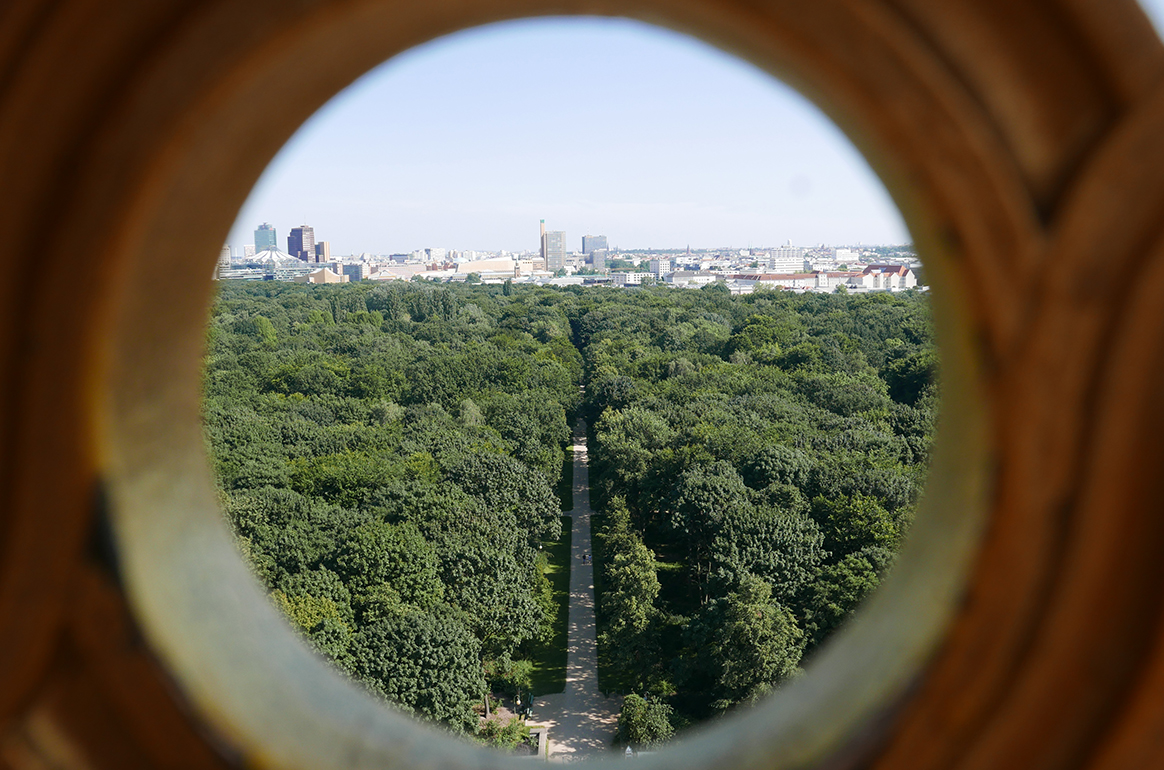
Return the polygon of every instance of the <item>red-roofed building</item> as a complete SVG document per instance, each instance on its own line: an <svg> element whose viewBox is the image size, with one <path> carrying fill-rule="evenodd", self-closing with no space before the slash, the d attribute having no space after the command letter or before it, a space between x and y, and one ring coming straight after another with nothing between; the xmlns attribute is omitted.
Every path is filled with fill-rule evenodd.
<svg viewBox="0 0 1164 770"><path fill-rule="evenodd" d="M874 264L866 267L861 274L861 285L870 290L904 290L918 286L916 276L908 265L896 264Z"/></svg>

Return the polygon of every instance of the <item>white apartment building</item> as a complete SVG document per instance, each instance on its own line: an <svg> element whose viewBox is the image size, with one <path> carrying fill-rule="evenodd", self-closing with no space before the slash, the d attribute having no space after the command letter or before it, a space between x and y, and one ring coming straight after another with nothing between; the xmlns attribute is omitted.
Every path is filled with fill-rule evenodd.
<svg viewBox="0 0 1164 770"><path fill-rule="evenodd" d="M804 270L805 262L805 248L797 247L786 245L770 251L767 268L774 273L793 273Z"/></svg>
<svg viewBox="0 0 1164 770"><path fill-rule="evenodd" d="M918 285L916 277L912 269L905 265L878 265L874 264L865 268L859 278L849 282L854 285L872 291L895 291L913 288Z"/></svg>
<svg viewBox="0 0 1164 770"><path fill-rule="evenodd" d="M649 270L651 274L659 278L674 271L671 259L651 259L649 263Z"/></svg>
<svg viewBox="0 0 1164 770"><path fill-rule="evenodd" d="M616 272L611 275L613 284L617 286L636 285L641 284L644 279L652 277L652 273L640 272Z"/></svg>

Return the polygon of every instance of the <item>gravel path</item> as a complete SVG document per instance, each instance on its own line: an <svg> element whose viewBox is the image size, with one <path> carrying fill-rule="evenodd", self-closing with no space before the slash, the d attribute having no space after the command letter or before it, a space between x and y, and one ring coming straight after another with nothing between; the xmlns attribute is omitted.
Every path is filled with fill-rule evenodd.
<svg viewBox="0 0 1164 770"><path fill-rule="evenodd" d="M590 502L585 422L579 419L575 426L573 506L572 517L572 541L566 687L565 693L542 696L536 700L530 723L549 726L549 754L551 760L568 761L610 751L621 701L619 697L605 698L598 689L596 625L594 599L593 566L582 561L583 554L591 554Z"/></svg>

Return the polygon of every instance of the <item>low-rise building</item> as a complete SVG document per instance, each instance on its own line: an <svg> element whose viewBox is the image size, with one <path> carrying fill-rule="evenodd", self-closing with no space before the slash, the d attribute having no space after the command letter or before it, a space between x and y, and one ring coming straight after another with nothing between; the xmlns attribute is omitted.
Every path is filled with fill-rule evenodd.
<svg viewBox="0 0 1164 770"><path fill-rule="evenodd" d="M414 276L425 272L426 268L423 264L413 263L403 264L380 265L378 269L373 269L366 280L410 280Z"/></svg>
<svg viewBox="0 0 1164 770"><path fill-rule="evenodd" d="M617 272L612 274L612 282L616 285L626 286L627 285L637 285L641 284L643 280L652 277L651 273L641 272Z"/></svg>
<svg viewBox="0 0 1164 770"><path fill-rule="evenodd" d="M457 262L456 273L461 274L476 273L480 274L489 273L508 273L511 277L515 272L515 261L508 257L483 260Z"/></svg>
<svg viewBox="0 0 1164 770"><path fill-rule="evenodd" d="M683 270L672 272L664 278L665 282L675 287L701 287L717 281L724 280L726 276L724 274L702 270L698 271Z"/></svg>
<svg viewBox="0 0 1164 770"><path fill-rule="evenodd" d="M760 273L758 274L735 274L730 276L732 280L749 282L764 286L806 290L818 288L818 278L816 273Z"/></svg>
<svg viewBox="0 0 1164 770"><path fill-rule="evenodd" d="M293 278L293 282L300 283L324 284L335 283L342 283L349 282L349 275L340 275L327 268L322 268L306 274L297 276Z"/></svg>
<svg viewBox="0 0 1164 770"><path fill-rule="evenodd" d="M873 264L865 268L862 274L866 281L867 288L871 290L886 290L893 291L913 288L918 285L916 276L911 268L906 265L898 264Z"/></svg>
<svg viewBox="0 0 1164 770"><path fill-rule="evenodd" d="M847 290L859 292L874 291L898 291L916 287L918 283L912 270L907 265L872 265L858 271L817 271L809 273L788 273L734 274L729 277L739 285L767 286L800 291L831 292L843 285Z"/></svg>

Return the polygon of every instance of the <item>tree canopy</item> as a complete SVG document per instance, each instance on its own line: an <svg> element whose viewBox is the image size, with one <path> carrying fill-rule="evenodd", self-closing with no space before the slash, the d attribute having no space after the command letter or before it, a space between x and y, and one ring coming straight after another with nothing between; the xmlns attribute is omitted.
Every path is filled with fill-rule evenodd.
<svg viewBox="0 0 1164 770"><path fill-rule="evenodd" d="M442 288L411 284L319 286L223 282L210 324L205 374L204 423L225 510L239 538L240 547L275 602L318 651L373 692L416 715L459 730L476 728L471 706L485 695L485 670L499 660L511 665L549 632L548 582L538 567L538 546L560 536L560 507L555 491L570 433L567 418L580 404L582 357L569 340L569 318L557 297L503 296L500 287Z"/></svg>
<svg viewBox="0 0 1164 770"><path fill-rule="evenodd" d="M618 685L669 704L675 725L700 720L750 702L781 685L882 581L908 528L926 475L937 404L937 358L931 336L927 298L918 292L820 295L762 291L738 298L716 291L643 290L631 292L582 293L570 321L585 364L586 396L581 408L592 422L591 475L594 499L605 512L599 598L600 654Z"/></svg>
<svg viewBox="0 0 1164 770"><path fill-rule="evenodd" d="M595 520L600 656L629 696L619 723L622 740L643 746L666 739L677 728L751 702L785 682L882 580L909 528L926 473L937 407L937 360L924 293L804 295L766 290L735 298L723 290L544 288L513 285L403 283L322 285L222 282L208 333L203 420L224 506L244 556L289 620L322 655L373 692L416 715L464 731L477 729L472 710L498 672L528 672L530 649L549 637L552 610L537 548L561 535L557 486L574 416L587 417Z"/></svg>

